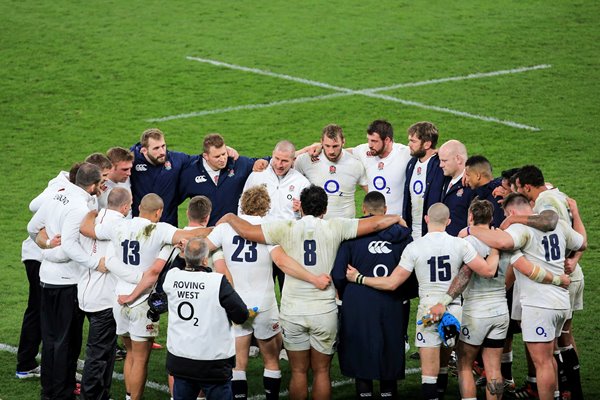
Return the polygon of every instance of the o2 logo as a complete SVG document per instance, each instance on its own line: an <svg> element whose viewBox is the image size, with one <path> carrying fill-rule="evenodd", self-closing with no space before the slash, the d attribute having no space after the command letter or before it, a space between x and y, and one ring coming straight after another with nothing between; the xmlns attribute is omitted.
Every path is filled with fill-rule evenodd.
<svg viewBox="0 0 600 400"><path fill-rule="evenodd" d="M463 325L462 329L461 330L462 335L468 339L470 339L470 332L468 328L468 327Z"/></svg>
<svg viewBox="0 0 600 400"><path fill-rule="evenodd" d="M426 342L422 333L420 332L418 332L416 336L417 340L422 343L426 343Z"/></svg>
<svg viewBox="0 0 600 400"><path fill-rule="evenodd" d="M335 180L329 180L324 183L323 187L328 194L335 194L339 191L340 187L340 184Z"/></svg>
<svg viewBox="0 0 600 400"><path fill-rule="evenodd" d="M424 190L424 186L423 182L419 180L415 180L413 184L413 190L416 195L418 195L422 194Z"/></svg>
<svg viewBox="0 0 600 400"><path fill-rule="evenodd" d="M383 277L388 276L389 271L387 266L383 264L377 264L373 269L373 276L376 277ZM381 269L381 273L379 272Z"/></svg>
<svg viewBox="0 0 600 400"><path fill-rule="evenodd" d="M538 326L535 331L538 336L540 336L547 337L547 333L545 331L543 327L539 326Z"/></svg>
<svg viewBox="0 0 600 400"><path fill-rule="evenodd" d="M373 185L376 190L383 192L386 194L390 194L391 193L391 189L387 186L387 182L385 178L381 176L377 176L373 178Z"/></svg>

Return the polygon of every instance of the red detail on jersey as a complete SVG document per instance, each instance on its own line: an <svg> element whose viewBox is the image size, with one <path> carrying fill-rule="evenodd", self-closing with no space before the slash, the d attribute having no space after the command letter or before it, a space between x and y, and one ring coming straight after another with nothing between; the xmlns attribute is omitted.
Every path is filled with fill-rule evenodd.
<svg viewBox="0 0 600 400"><path fill-rule="evenodd" d="M419 167L417 167L417 175L420 175L422 171L422 169L419 165Z"/></svg>
<svg viewBox="0 0 600 400"><path fill-rule="evenodd" d="M373 157L374 155L372 151L370 150L369 149L366 153L366 156L369 157Z"/></svg>
<svg viewBox="0 0 600 400"><path fill-rule="evenodd" d="M290 192L294 191L295 187L294 185L290 185L289 188L289 192Z"/></svg>
<svg viewBox="0 0 600 400"><path fill-rule="evenodd" d="M329 173L331 174L335 174L336 172L336 167L332 165L332 166L329 167Z"/></svg>
<svg viewBox="0 0 600 400"><path fill-rule="evenodd" d="M272 330L275 331L279 328L279 323L277 322L272 325Z"/></svg>
<svg viewBox="0 0 600 400"><path fill-rule="evenodd" d="M153 324L149 324L146 326L146 330L148 331L152 331L154 330L154 326Z"/></svg>
<svg viewBox="0 0 600 400"><path fill-rule="evenodd" d="M378 165L378 170L383 170L384 168L384 162L379 162Z"/></svg>
<svg viewBox="0 0 600 400"><path fill-rule="evenodd" d="M230 169L228 175L228 177L231 177L235 175L235 173L234 169Z"/></svg>
<svg viewBox="0 0 600 400"><path fill-rule="evenodd" d="M463 188L462 188L458 190L456 194L457 197L462 197L464 190Z"/></svg>
<svg viewBox="0 0 600 400"><path fill-rule="evenodd" d="M164 164L165 169L167 170L171 170L172 166L170 162L168 161L167 160Z"/></svg>

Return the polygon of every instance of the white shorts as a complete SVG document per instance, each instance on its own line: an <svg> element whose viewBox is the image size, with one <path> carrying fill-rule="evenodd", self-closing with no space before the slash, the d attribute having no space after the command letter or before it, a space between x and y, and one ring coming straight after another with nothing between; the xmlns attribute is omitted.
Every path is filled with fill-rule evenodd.
<svg viewBox="0 0 600 400"><path fill-rule="evenodd" d="M583 279L579 281L572 281L568 288L569 292L570 302L571 308L568 317L570 320L573 316L573 312L576 311L583 310L583 296L584 288L585 284Z"/></svg>
<svg viewBox="0 0 600 400"><path fill-rule="evenodd" d="M542 308L522 305L522 320L521 322L522 336L524 342L549 342L560 336L563 325L567 318L569 310L559 310Z"/></svg>
<svg viewBox="0 0 600 400"><path fill-rule="evenodd" d="M158 337L159 329L159 322L152 322L147 316L147 312L149 308L149 304L145 301L132 307L116 304L113 308L113 313L117 326L116 333L119 335L127 336L136 341L146 341L150 338Z"/></svg>
<svg viewBox="0 0 600 400"><path fill-rule="evenodd" d="M442 344L442 340L438 332L438 322L427 326L423 324L417 324L416 327L415 343L416 347L440 347ZM448 306L446 311L453 315L458 321L461 321L462 315L462 308L460 305L452 304ZM428 314L429 310L433 305L429 304L425 305L419 304L417 312L417 321L421 319L424 315Z"/></svg>
<svg viewBox="0 0 600 400"><path fill-rule="evenodd" d="M338 328L337 308L328 313L313 315L287 316L281 313L280 318L283 331L283 342L285 350L296 351L300 351L309 350L313 348L321 353L331 355L335 352L336 339Z"/></svg>
<svg viewBox="0 0 600 400"><path fill-rule="evenodd" d="M486 338L496 340L504 340L507 335L509 323L509 317L508 313L501 315L490 317L475 317L463 312L461 326L460 341L475 346L481 346Z"/></svg>
<svg viewBox="0 0 600 400"><path fill-rule="evenodd" d="M511 315L510 317L512 320L521 321L522 315L522 309L521 302L519 285L515 281L513 292Z"/></svg>
<svg viewBox="0 0 600 400"><path fill-rule="evenodd" d="M234 325L233 328L235 336L240 337L249 335L253 333L257 340L265 340L270 338L281 332L281 329L279 321L279 313L277 307L270 308L272 309L259 312L254 318L248 318L248 320L241 325Z"/></svg>

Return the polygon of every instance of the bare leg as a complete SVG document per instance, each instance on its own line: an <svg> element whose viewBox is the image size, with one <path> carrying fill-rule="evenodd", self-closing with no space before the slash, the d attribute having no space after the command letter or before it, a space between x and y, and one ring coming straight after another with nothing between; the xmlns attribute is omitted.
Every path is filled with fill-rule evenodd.
<svg viewBox="0 0 600 400"><path fill-rule="evenodd" d="M503 348L494 348L484 347L482 355L486 371L487 382L486 387L486 396L487 400L498 400L502 399L503 392L504 388L502 375L500 367L500 364Z"/></svg>
<svg viewBox="0 0 600 400"><path fill-rule="evenodd" d="M123 369L125 385L126 393L131 393L131 388L130 390L129 382L131 370L133 363L133 358L131 354L132 352L132 343L129 337L122 336L122 341L126 349L126 357L125 357Z"/></svg>
<svg viewBox="0 0 600 400"><path fill-rule="evenodd" d="M330 374L331 361L333 356L331 355L321 353L311 347L310 353L311 359L311 368L313 372L313 380L312 399L317 400L326 400L331 399L331 390L332 392Z"/></svg>
<svg viewBox="0 0 600 400"><path fill-rule="evenodd" d="M557 380L557 375L556 371L557 367L553 354L555 341L551 341L549 342L530 342L526 343L528 349L536 369L536 375L538 392L540 400L553 400L554 396L554 391L558 389Z"/></svg>
<svg viewBox="0 0 600 400"><path fill-rule="evenodd" d="M291 372L291 377L289 386L290 400L306 400L308 397L308 390L307 373L311 363L310 350L298 351L293 351L287 350Z"/></svg>
<svg viewBox="0 0 600 400"><path fill-rule="evenodd" d="M458 375L460 391L462 398L475 398L477 394L476 389L475 381L473 376L472 367L473 362L477 356L479 350L479 346L475 346L459 341L457 348L458 364ZM487 372L487 363L485 367Z"/></svg>
<svg viewBox="0 0 600 400"><path fill-rule="evenodd" d="M131 340L131 348L132 364L129 373L129 379L128 388L129 388L132 400L140 400L143 395L147 374L147 365L151 352L153 340L152 339L142 342L138 341ZM129 357L130 353L128 348L127 356Z"/></svg>

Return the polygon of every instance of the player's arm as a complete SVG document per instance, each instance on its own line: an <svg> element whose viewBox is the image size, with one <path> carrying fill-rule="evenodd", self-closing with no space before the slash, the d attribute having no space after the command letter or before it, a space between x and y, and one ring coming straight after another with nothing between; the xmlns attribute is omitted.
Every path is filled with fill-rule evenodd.
<svg viewBox="0 0 600 400"><path fill-rule="evenodd" d="M505 275L505 286L506 290L509 290L514 284L516 280L515 272L514 271L512 264L509 264L506 270Z"/></svg>
<svg viewBox="0 0 600 400"><path fill-rule="evenodd" d="M248 240L260 243L266 243L265 238L260 225L255 225L251 224L247 221L240 218L236 215L232 213L228 213L220 219L217 223L217 225L226 222L230 224L231 226L239 235Z"/></svg>
<svg viewBox="0 0 600 400"><path fill-rule="evenodd" d="M368 186L366 185L357 185L366 193L368 193Z"/></svg>
<svg viewBox="0 0 600 400"><path fill-rule="evenodd" d="M587 233L579 212L576 201L571 198L567 199L571 213L573 221L572 222L572 228L581 235L583 236L583 243L581 247L577 251L584 251L587 247Z"/></svg>
<svg viewBox="0 0 600 400"><path fill-rule="evenodd" d="M496 273L498 267L499 257L499 252L496 248L492 248L489 255L485 259L479 255L478 255L471 261L465 264L472 270L479 275L485 278L492 278Z"/></svg>
<svg viewBox="0 0 600 400"><path fill-rule="evenodd" d="M233 323L240 324L244 323L249 318L249 311L246 305L238 294L229 283L225 277L222 278L219 293L219 300L220 304L225 310L228 317Z"/></svg>
<svg viewBox="0 0 600 400"><path fill-rule="evenodd" d="M99 258L90 256L82 247L80 241L80 225L86 213L85 211L78 209L68 211L61 228L61 238L63 250L68 257L84 268L102 270L104 267L104 257Z"/></svg>
<svg viewBox="0 0 600 400"><path fill-rule="evenodd" d="M434 320L439 320L445 311L448 305L460 294L465 290L469 283L474 271L465 264L460 269L456 277L452 281L447 293L444 295L439 303L430 308L429 312Z"/></svg>
<svg viewBox="0 0 600 400"><path fill-rule="evenodd" d="M230 283L233 288L235 286L234 281L231 273L224 259L223 254L224 253L220 252L220 256L218 255L214 258L212 254L210 257L213 257L213 266L215 271L224 275L229 283Z"/></svg>
<svg viewBox="0 0 600 400"><path fill-rule="evenodd" d="M555 275L536 264L532 263L523 256L521 256L512 263L514 269L518 270L521 274L538 283L549 284L566 288L570 285L570 279L567 274Z"/></svg>
<svg viewBox="0 0 600 400"><path fill-rule="evenodd" d="M174 234L172 238L172 244L175 245L183 240L187 240L198 237L200 238L204 238L209 235L212 231L213 227L208 227L204 228L197 228L188 230L178 229Z"/></svg>
<svg viewBox="0 0 600 400"><path fill-rule="evenodd" d="M276 246L271 252L271 256L272 260L284 273L297 279L305 281L313 285L318 289L323 290L329 286L331 282L331 278L328 274L314 275L288 255L280 246Z"/></svg>
<svg viewBox="0 0 600 400"><path fill-rule="evenodd" d="M544 210L540 213L531 215L513 215L506 217L499 227L504 230L511 225L517 223L523 224L545 232L550 231L555 229L559 219L558 214L552 210Z"/></svg>
<svg viewBox="0 0 600 400"><path fill-rule="evenodd" d="M125 304L130 303L134 301L139 297L158 280L160 273L166 264L166 260L161 259L157 258L153 263L149 269L144 272L140 280L133 291L128 295L119 295L118 300L119 304ZM108 269L112 272L114 270Z"/></svg>
<svg viewBox="0 0 600 400"><path fill-rule="evenodd" d="M385 229L396 223L401 225L407 227L406 223L400 215L392 214L385 214L387 215L374 216L358 220L357 236L362 236Z"/></svg>
<svg viewBox="0 0 600 400"><path fill-rule="evenodd" d="M99 213L95 210L92 210L87 213L83 219L80 225L79 229L81 234L85 236L93 239L97 239L95 231L95 219Z"/></svg>
<svg viewBox="0 0 600 400"><path fill-rule="evenodd" d="M354 283L371 287L380 290L394 291L410 277L411 272L399 265L395 268L389 276L383 277L366 277L358 272L356 269L349 265L348 264L346 275L347 280Z"/></svg>
<svg viewBox="0 0 600 400"><path fill-rule="evenodd" d="M468 234L472 235L479 239L483 242L490 247L501 250L514 250L514 241L511 235L506 232L497 229L493 230L481 227L476 226L472 226L467 229Z"/></svg>
<svg viewBox="0 0 600 400"><path fill-rule="evenodd" d="M55 235L51 240L48 236L45 228L42 228L36 236L35 241L38 246L43 249L51 249L57 247L61 245L61 235L59 234Z"/></svg>

